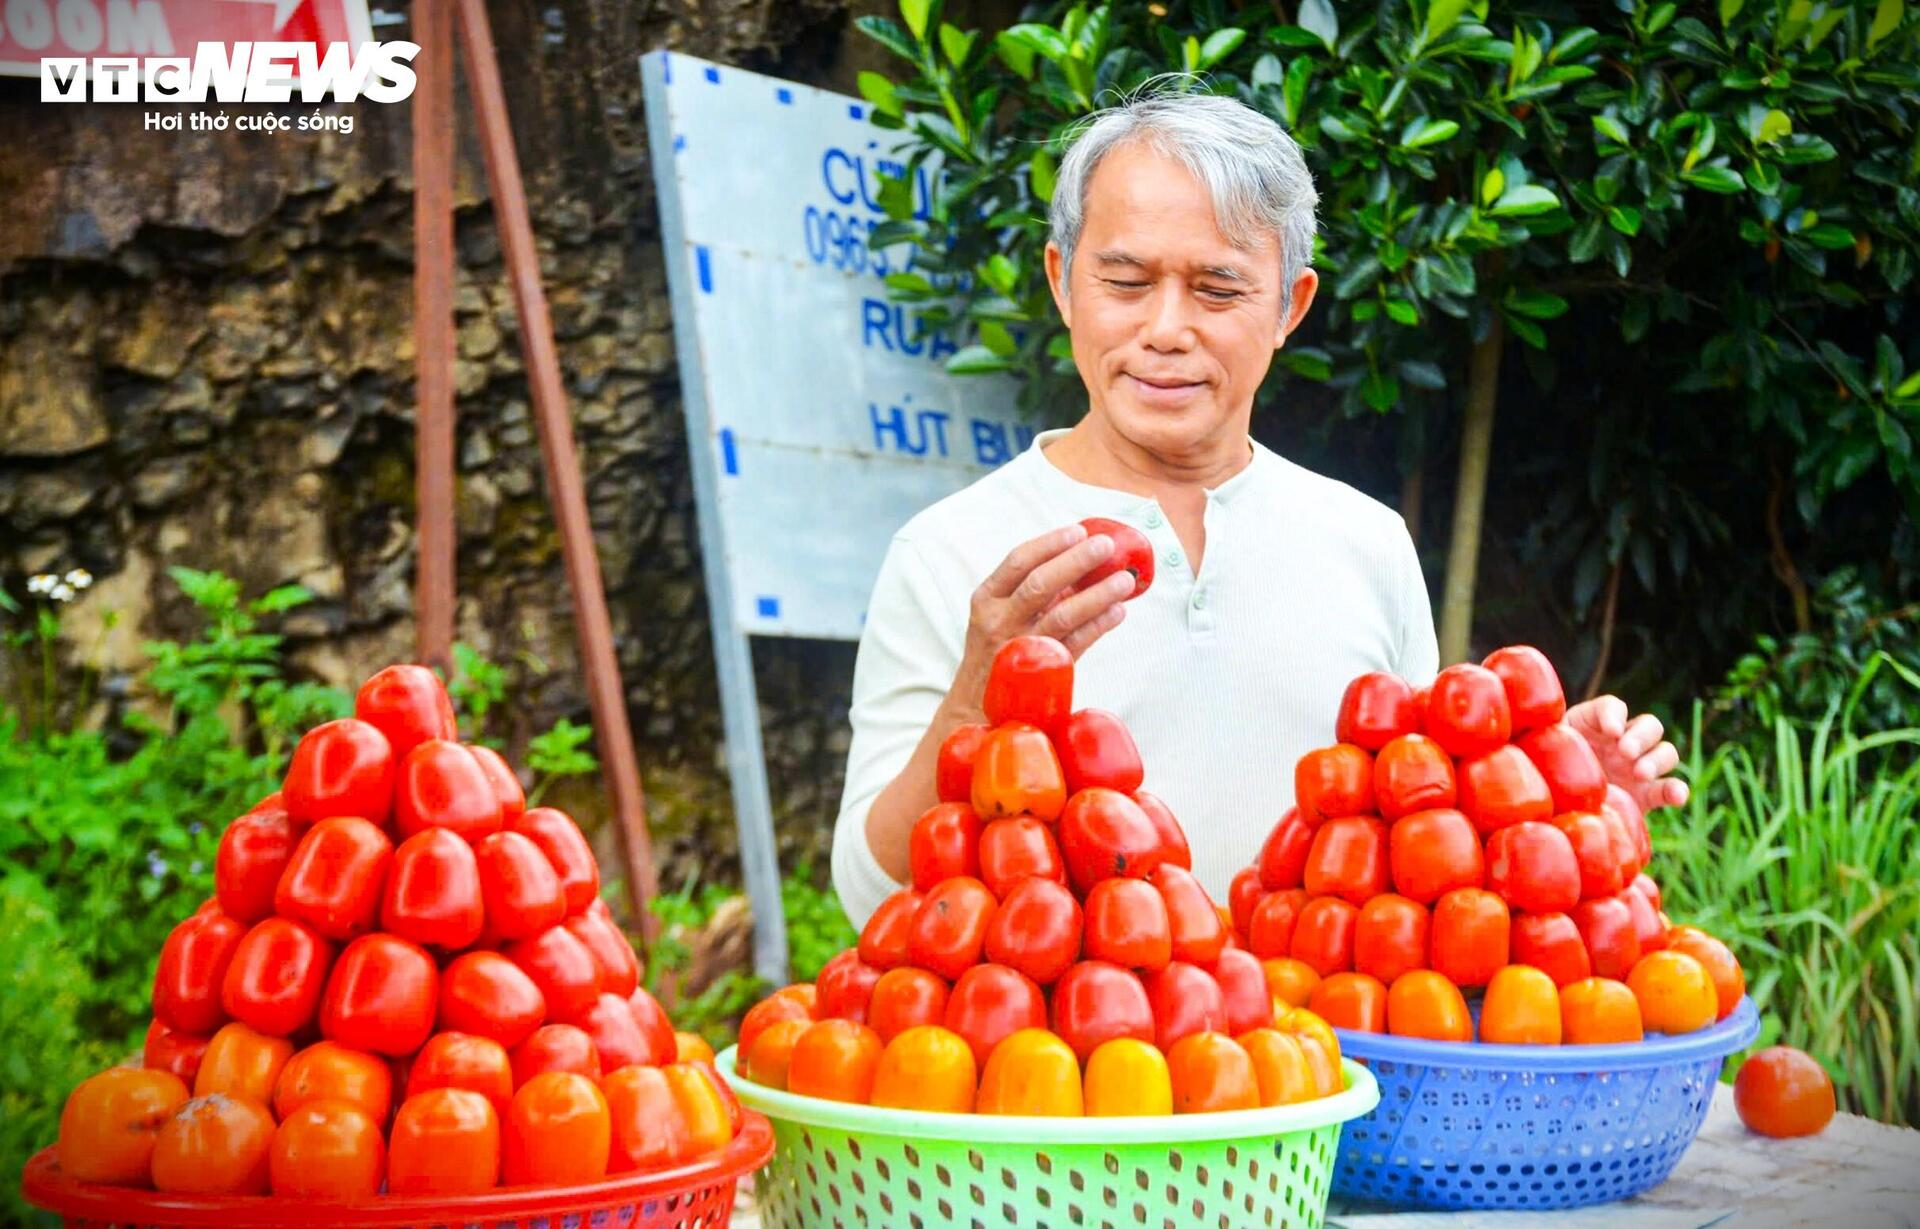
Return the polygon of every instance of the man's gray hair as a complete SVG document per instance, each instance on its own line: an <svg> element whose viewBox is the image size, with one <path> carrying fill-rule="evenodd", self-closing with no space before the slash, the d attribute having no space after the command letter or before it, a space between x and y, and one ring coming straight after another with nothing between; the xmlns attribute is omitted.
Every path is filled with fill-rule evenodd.
<svg viewBox="0 0 1920 1229"><path fill-rule="evenodd" d="M1282 314L1290 310L1292 283L1312 259L1317 193L1298 145L1277 122L1231 97L1179 89L1195 79L1172 73L1151 81L1126 100L1087 117L1074 135L1058 172L1050 210L1051 237L1063 254L1063 291L1084 223L1087 186L1102 159L1116 147L1139 143L1179 162L1208 190L1219 230L1238 248L1254 251L1277 237L1280 250Z"/></svg>

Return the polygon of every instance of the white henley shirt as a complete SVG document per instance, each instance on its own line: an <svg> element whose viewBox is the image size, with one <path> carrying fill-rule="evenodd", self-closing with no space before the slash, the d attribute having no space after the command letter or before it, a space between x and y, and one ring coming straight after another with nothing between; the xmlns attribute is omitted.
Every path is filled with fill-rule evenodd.
<svg viewBox="0 0 1920 1229"><path fill-rule="evenodd" d="M880 867L865 837L866 816L877 795L903 769L951 685L962 656L972 592L1017 544L1092 515L1119 520L1142 530L1156 550L1156 575L1148 592L1127 604L1124 621L1092 646L1076 665L1073 704L1117 713L1133 734L1145 764L1145 787L1164 799L1189 833L1196 876L1220 904L1233 874L1252 860L1271 825L1292 801L1294 764L1304 752L1333 742L1336 709L1348 681L1369 670L1392 670L1419 686L1436 674L1438 657L1430 602L1413 544L1399 513L1345 484L1307 470L1255 443L1250 464L1206 495L1204 560L1197 576L1157 500L1078 481L1055 467L1042 448L1065 432L1049 431L1008 464L919 513L894 536L876 581L857 652L851 708L852 740L831 863L842 906L858 926L900 885Z"/></svg>

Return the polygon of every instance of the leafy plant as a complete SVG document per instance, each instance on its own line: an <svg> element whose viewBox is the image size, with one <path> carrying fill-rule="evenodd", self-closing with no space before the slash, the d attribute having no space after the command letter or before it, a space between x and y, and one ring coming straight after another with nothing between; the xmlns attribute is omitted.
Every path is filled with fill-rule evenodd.
<svg viewBox="0 0 1920 1229"><path fill-rule="evenodd" d="M9 1223L54 1222L29 1208L19 1198L17 1174L30 1156L55 1139L66 1090L124 1056L128 1048L90 1035L79 1023L82 993L90 972L65 944L67 935L51 893L18 868L0 879L0 934L8 938L0 953L0 974L8 991L0 997L0 1035L8 1040L0 1059L0 1164L8 1178L0 1197L0 1218Z"/></svg>
<svg viewBox="0 0 1920 1229"><path fill-rule="evenodd" d="M501 709L515 684L509 668L492 662L472 646L457 641L452 647L454 669L446 684L468 740L502 750L506 740L489 732L488 715ZM592 749L593 728L561 716L553 726L529 739L524 758L525 767L533 773L534 783L527 796L527 806L538 806L551 788L565 778L597 774L600 764Z"/></svg>
<svg viewBox="0 0 1920 1229"><path fill-rule="evenodd" d="M647 969L647 987L670 1004L677 1027L702 1034L718 1049L732 1043L743 1012L773 988L744 967L724 970L694 994L682 994L696 954L690 940L710 923L721 907L740 897L730 886L695 879L674 892L662 892L651 904L661 924ZM831 957L859 939L831 887L817 887L811 864L802 862L782 878L782 902L788 930L790 975L794 981L812 981Z"/></svg>
<svg viewBox="0 0 1920 1229"><path fill-rule="evenodd" d="M1737 660L1711 706L1722 735L1740 741L1749 729L1769 730L1782 719L1824 712L1849 700L1862 677L1870 679L1853 704L1853 717L1868 731L1920 726L1920 690L1910 686L1899 663L1920 661L1920 602L1892 607L1854 568L1842 568L1823 580L1812 597L1820 627L1784 638L1758 636L1754 650ZM1876 656L1887 661L1887 668L1868 671Z"/></svg>
<svg viewBox="0 0 1920 1229"><path fill-rule="evenodd" d="M1654 814L1655 870L1664 888L1666 909L1675 919L1699 924L1729 943L1747 971L1750 993L1770 1019L1760 1044L1779 1040L1803 1048L1823 1062L1836 1082L1844 1108L1889 1122L1920 1124L1920 882L1913 877L1920 850L1920 727L1857 731L1861 702L1884 672L1900 686L1920 691L1920 673L1880 652L1866 661L1847 692L1816 715L1777 711L1765 736L1703 750L1704 705L1696 707L1685 772L1694 789L1689 805L1679 812Z"/></svg>
<svg viewBox="0 0 1920 1229"><path fill-rule="evenodd" d="M589 748L593 737L592 726L575 723L562 716L553 727L529 741L526 762L536 775L536 784L528 796L528 806L537 806L549 788L558 781L567 777L591 775L599 770L599 760Z"/></svg>
<svg viewBox="0 0 1920 1229"><path fill-rule="evenodd" d="M685 992L695 953L691 940L705 929L721 906L739 895L722 884L690 882L676 891L659 893L649 905L661 924L649 954L646 978L647 989L669 1005L677 1028L702 1035L718 1050L731 1043L741 1015L770 988L748 968L730 968L721 971L694 993Z"/></svg>
<svg viewBox="0 0 1920 1229"><path fill-rule="evenodd" d="M503 703L508 693L509 681L507 668L490 661L477 650L464 642L455 642L452 646L454 669L446 684L456 712L466 720L472 737L483 740L488 714Z"/></svg>
<svg viewBox="0 0 1920 1229"><path fill-rule="evenodd" d="M25 732L16 714L0 714L0 853L54 893L70 946L90 970L81 1020L94 1036L123 1037L142 1024L154 958L167 931L211 893L212 852L226 821L275 789L293 740L309 725L350 712L350 698L334 690L279 678L280 636L259 630L259 620L307 601L305 591L287 588L245 603L228 577L176 568L172 575L207 620L202 635L188 642L149 642L145 692L165 707L157 718L135 708L124 716L125 729L142 740L130 756L115 756L107 733L91 730Z"/></svg>
<svg viewBox="0 0 1920 1229"><path fill-rule="evenodd" d="M802 862L783 878L781 895L789 942L789 966L794 980L811 981L834 955L857 942L858 937L832 887L817 887L811 863Z"/></svg>

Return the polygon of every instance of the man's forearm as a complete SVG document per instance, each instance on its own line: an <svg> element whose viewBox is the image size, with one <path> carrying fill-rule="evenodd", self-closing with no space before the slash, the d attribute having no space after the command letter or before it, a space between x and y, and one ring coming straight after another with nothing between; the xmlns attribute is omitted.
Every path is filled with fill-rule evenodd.
<svg viewBox="0 0 1920 1229"><path fill-rule="evenodd" d="M978 710L949 699L943 702L904 769L876 796L866 819L866 838L878 864L891 876L902 883L910 881L909 841L913 825L921 815L939 801L935 781L939 748L950 733L961 725L985 720Z"/></svg>

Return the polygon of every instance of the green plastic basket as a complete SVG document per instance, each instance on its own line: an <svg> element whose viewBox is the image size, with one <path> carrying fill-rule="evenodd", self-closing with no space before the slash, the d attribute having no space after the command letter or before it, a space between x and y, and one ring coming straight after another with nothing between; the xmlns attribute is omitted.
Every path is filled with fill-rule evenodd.
<svg viewBox="0 0 1920 1229"><path fill-rule="evenodd" d="M920 1113L833 1102L765 1088L736 1075L732 1048L718 1056L717 1065L745 1104L769 1117L776 1135L774 1156L755 1181L766 1229L989 1229L1000 1225L1032 1229L1245 1229L1255 1226L1317 1227L1324 1217L1342 1123L1370 1112L1379 1100L1378 1085L1364 1068L1345 1060L1343 1092L1308 1103L1256 1110L1145 1118L1058 1118Z"/></svg>

